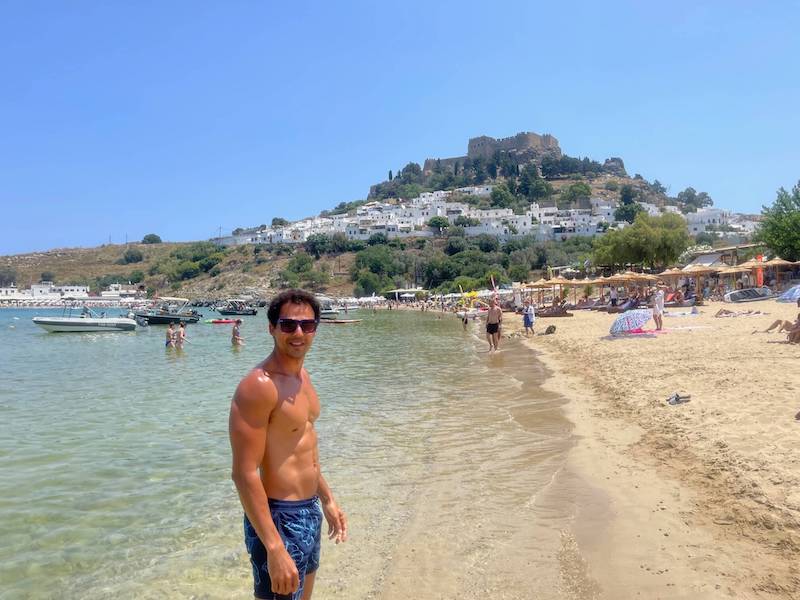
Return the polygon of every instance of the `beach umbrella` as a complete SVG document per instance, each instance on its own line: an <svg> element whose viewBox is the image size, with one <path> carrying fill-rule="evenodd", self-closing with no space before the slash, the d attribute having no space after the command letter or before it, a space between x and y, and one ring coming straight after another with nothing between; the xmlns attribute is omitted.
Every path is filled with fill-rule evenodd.
<svg viewBox="0 0 800 600"><path fill-rule="evenodd" d="M651 309L635 309L620 314L615 320L610 329L611 335L619 335L627 333L640 328L652 318L652 313Z"/></svg>
<svg viewBox="0 0 800 600"><path fill-rule="evenodd" d="M779 283L779 272L780 268L793 266L792 262L785 260L779 257L776 257L762 264L766 267L771 267L775 269L776 278L776 282Z"/></svg>
<svg viewBox="0 0 800 600"><path fill-rule="evenodd" d="M746 268L750 269L763 268L764 262L755 259L751 259L737 266Z"/></svg>
<svg viewBox="0 0 800 600"><path fill-rule="evenodd" d="M793 303L797 302L800 297L800 284L798 284L789 289L777 298L777 302L786 303Z"/></svg>

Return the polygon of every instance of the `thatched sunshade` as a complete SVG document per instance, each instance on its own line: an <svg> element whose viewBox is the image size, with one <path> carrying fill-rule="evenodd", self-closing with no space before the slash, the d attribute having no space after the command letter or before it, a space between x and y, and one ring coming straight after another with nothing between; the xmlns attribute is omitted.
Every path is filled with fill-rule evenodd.
<svg viewBox="0 0 800 600"><path fill-rule="evenodd" d="M550 282L542 278L534 282L525 284L524 287L534 289L542 289L546 288L551 287Z"/></svg>
<svg viewBox="0 0 800 600"><path fill-rule="evenodd" d="M676 268L672 268L664 271L658 274L659 277L664 278L680 278L683 274L683 270Z"/></svg>
<svg viewBox="0 0 800 600"><path fill-rule="evenodd" d="M750 269L762 268L766 265L764 262L755 260L754 258L736 266L744 267Z"/></svg>

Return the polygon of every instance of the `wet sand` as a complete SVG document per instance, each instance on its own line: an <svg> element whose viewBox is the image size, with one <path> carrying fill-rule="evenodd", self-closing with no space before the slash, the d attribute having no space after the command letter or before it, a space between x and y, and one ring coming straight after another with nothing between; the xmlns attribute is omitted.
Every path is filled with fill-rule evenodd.
<svg viewBox="0 0 800 600"><path fill-rule="evenodd" d="M552 373L543 387L570 400L564 408L578 438L561 473L575 477L597 493L579 503L587 513L578 515L571 529L581 561L585 561L584 580L596 586L587 593L578 591L566 598L800 598L800 581L794 568L799 547L800 496L797 469L800 458L800 424L794 418L800 407L798 373L800 347L778 343L786 335L759 333L778 317L792 321L799 311L792 305L762 302L733 308L767 311L768 315L719 319L712 316L722 304L705 306L698 317L665 317L666 333L617 339L607 337L613 315L578 311L573 318L538 319L538 332L553 323L558 329L554 336L538 336L525 340ZM676 391L693 395L689 403L670 407L664 400ZM506 317L506 335L519 336L521 317ZM552 491L558 497L558 481Z"/></svg>

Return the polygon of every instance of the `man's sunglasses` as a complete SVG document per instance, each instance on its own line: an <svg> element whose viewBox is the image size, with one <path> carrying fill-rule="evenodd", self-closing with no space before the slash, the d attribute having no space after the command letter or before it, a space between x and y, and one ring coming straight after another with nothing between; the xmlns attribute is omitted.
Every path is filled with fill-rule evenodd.
<svg viewBox="0 0 800 600"><path fill-rule="evenodd" d="M315 319L306 319L302 320L279 318L278 320L278 324L282 332L287 334L295 332L299 325L303 333L314 333L317 329L319 321Z"/></svg>

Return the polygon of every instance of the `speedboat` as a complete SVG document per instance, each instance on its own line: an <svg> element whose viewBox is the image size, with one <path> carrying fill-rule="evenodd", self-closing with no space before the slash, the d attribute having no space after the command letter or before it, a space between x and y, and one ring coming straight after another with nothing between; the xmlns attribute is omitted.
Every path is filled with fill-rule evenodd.
<svg viewBox="0 0 800 600"><path fill-rule="evenodd" d="M227 299L224 305L216 308L220 315L227 316L253 316L257 315L257 308L250 305L245 300L239 299Z"/></svg>
<svg viewBox="0 0 800 600"><path fill-rule="evenodd" d="M189 300L185 298L167 297L162 297L154 300L152 307L147 309L138 311L134 313L136 317L144 320L150 325L156 325L186 323L197 323L202 316L200 313L188 308Z"/></svg>
<svg viewBox="0 0 800 600"><path fill-rule="evenodd" d="M98 315L83 305L80 316L71 316L75 306L65 304L62 316L58 317L35 317L31 320L37 325L49 332L116 332L135 331L137 324L135 320L124 317L107 317L103 314Z"/></svg>
<svg viewBox="0 0 800 600"><path fill-rule="evenodd" d="M321 294L316 294L316 297L320 305L320 317L324 319L334 319L339 315L339 310L334 306L334 301L330 298Z"/></svg>

